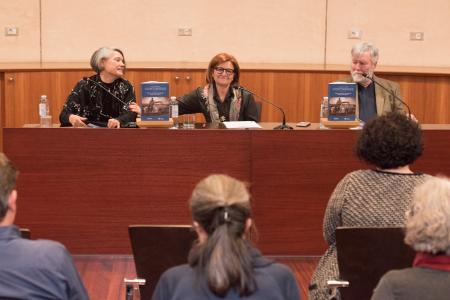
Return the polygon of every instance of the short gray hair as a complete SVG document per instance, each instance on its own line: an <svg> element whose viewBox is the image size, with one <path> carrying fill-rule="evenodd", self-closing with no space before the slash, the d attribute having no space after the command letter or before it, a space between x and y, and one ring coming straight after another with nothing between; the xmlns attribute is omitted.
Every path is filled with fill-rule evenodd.
<svg viewBox="0 0 450 300"><path fill-rule="evenodd" d="M405 243L411 246L417 251L430 253L434 254L439 253L443 253L450 254L450 179L442 177L432 177L416 188L414 193L413 200L411 207L407 214Z"/></svg>
<svg viewBox="0 0 450 300"><path fill-rule="evenodd" d="M14 189L16 184L16 180L18 172L14 166L6 156L6 155L0 152L0 222L4 217L8 209L8 198L10 194Z"/></svg>
<svg viewBox="0 0 450 300"><path fill-rule="evenodd" d="M362 42L357 44L352 47L351 52L352 57L355 55L359 55L366 52L369 52L373 64L377 64L379 57L379 52L378 48L371 43L367 42Z"/></svg>
<svg viewBox="0 0 450 300"><path fill-rule="evenodd" d="M122 55L124 64L126 65L125 60L124 54L123 53L120 49L116 48L104 47L102 47L98 49L92 54L90 61L91 68L98 74L104 69L101 65L101 61L110 57L114 52L118 52Z"/></svg>

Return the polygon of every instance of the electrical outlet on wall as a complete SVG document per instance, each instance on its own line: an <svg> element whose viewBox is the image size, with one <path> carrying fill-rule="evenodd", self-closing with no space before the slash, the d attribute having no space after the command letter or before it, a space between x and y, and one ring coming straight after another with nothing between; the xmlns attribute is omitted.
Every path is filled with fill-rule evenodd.
<svg viewBox="0 0 450 300"><path fill-rule="evenodd" d="M362 33L363 32L359 29L355 28L351 28L348 32L348 39L361 39Z"/></svg>
<svg viewBox="0 0 450 300"><path fill-rule="evenodd" d="M12 26L9 26L5 27L5 35L8 36L17 36L19 31L18 27Z"/></svg>
<svg viewBox="0 0 450 300"><path fill-rule="evenodd" d="M410 32L410 40L419 41L423 41L424 39L424 32Z"/></svg>
<svg viewBox="0 0 450 300"><path fill-rule="evenodd" d="M192 28L190 28L184 27L186 28L178 28L178 36L192 36Z"/></svg>

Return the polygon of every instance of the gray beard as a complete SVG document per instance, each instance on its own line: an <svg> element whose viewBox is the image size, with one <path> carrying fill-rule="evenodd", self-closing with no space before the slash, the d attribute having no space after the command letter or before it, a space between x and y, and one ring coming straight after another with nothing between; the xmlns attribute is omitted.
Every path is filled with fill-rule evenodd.
<svg viewBox="0 0 450 300"><path fill-rule="evenodd" d="M353 81L360 84L364 86L368 86L371 82L371 80L365 77L361 74L356 72L352 72L351 75L353 79ZM372 74L367 74L371 77L374 75Z"/></svg>

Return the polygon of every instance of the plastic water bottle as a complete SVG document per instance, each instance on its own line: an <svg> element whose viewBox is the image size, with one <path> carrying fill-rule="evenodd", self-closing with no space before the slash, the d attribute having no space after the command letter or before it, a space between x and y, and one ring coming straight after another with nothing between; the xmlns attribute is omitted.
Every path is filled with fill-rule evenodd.
<svg viewBox="0 0 450 300"><path fill-rule="evenodd" d="M171 96L173 97L170 97L170 116L172 119L174 123L174 128L178 128L178 118L179 114L178 105L178 101L177 101L175 96Z"/></svg>
<svg viewBox="0 0 450 300"><path fill-rule="evenodd" d="M51 117L49 113L49 105L48 100L46 95L41 95L40 98L39 109L40 123L40 127L44 127L46 128L51 127Z"/></svg>
<svg viewBox="0 0 450 300"><path fill-rule="evenodd" d="M323 123L323 119L327 119L328 117L328 97L323 97L323 99L320 108L320 127L321 129L325 129L326 127Z"/></svg>

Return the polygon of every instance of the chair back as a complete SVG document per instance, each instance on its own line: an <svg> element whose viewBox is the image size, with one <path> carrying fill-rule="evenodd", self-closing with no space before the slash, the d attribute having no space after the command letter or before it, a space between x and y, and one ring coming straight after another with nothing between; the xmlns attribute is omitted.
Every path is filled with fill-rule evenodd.
<svg viewBox="0 0 450 300"><path fill-rule="evenodd" d="M369 227L361 228L339 227L336 231L336 237L337 255L340 275L340 279L349 281L349 287L339 289L343 300L360 299L370 299L371 295L379 280L387 271L394 269L400 269L411 267L415 254L414 250L404 243L404 229L400 227Z"/></svg>
<svg viewBox="0 0 450 300"><path fill-rule="evenodd" d="M262 105L262 102L258 101L254 102L256 103L257 112L258 122L261 122Z"/></svg>
<svg viewBox="0 0 450 300"><path fill-rule="evenodd" d="M20 228L21 237L25 239L31 239L31 233L30 229L24 228Z"/></svg>
<svg viewBox="0 0 450 300"><path fill-rule="evenodd" d="M162 273L169 268L181 264L187 263L187 259L191 246L196 238L196 234L189 225L129 225L129 233L135 265L137 277L146 280L146 284L140 287L141 299L151 299L155 287Z"/></svg>

